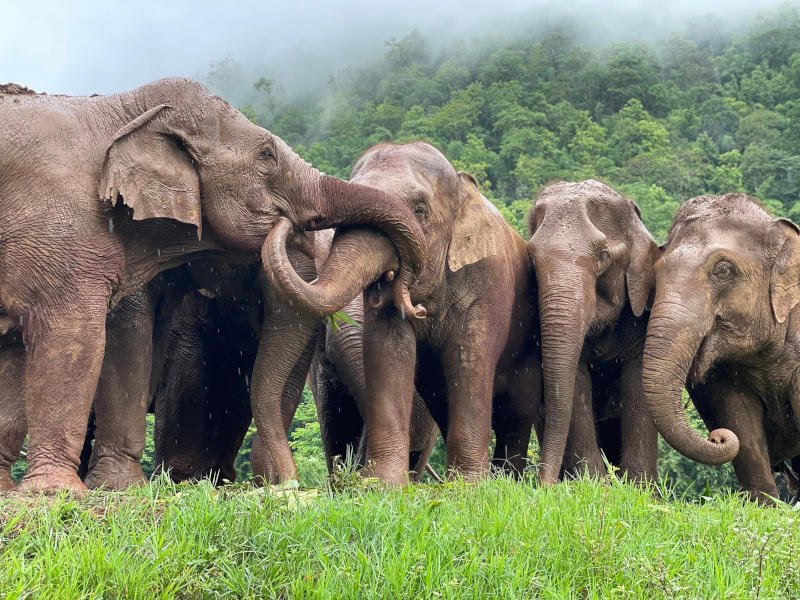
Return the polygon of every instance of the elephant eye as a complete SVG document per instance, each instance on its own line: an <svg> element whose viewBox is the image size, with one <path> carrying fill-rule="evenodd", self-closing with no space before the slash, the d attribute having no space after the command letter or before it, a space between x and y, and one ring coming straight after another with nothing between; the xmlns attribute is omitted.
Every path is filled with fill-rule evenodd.
<svg viewBox="0 0 800 600"><path fill-rule="evenodd" d="M734 277L736 273L736 268L730 261L723 259L715 263L712 273L712 277L718 281L727 281Z"/></svg>
<svg viewBox="0 0 800 600"><path fill-rule="evenodd" d="M427 217L427 208L424 204L420 203L415 206L413 210L414 214L418 219L423 220Z"/></svg>
<svg viewBox="0 0 800 600"><path fill-rule="evenodd" d="M597 252L596 259L596 268L600 271L604 270L608 264L611 258L610 253L607 248L602 248Z"/></svg>
<svg viewBox="0 0 800 600"><path fill-rule="evenodd" d="M263 147L259 152L260 159L267 160L275 160L275 155L271 149L267 147Z"/></svg>

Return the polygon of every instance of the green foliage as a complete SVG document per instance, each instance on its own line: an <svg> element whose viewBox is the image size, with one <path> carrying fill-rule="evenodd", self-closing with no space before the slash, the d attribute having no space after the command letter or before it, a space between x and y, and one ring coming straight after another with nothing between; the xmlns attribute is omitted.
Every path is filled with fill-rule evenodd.
<svg viewBox="0 0 800 600"><path fill-rule="evenodd" d="M327 478L327 469L322 448L320 428L313 396L308 388L305 388L292 425L289 434L290 445L298 468L301 487L323 487Z"/></svg>
<svg viewBox="0 0 800 600"><path fill-rule="evenodd" d="M154 429L155 419L153 414L148 414L146 417L146 429L145 446L141 461L143 471L146 477L150 478L156 468L155 459L154 434Z"/></svg>

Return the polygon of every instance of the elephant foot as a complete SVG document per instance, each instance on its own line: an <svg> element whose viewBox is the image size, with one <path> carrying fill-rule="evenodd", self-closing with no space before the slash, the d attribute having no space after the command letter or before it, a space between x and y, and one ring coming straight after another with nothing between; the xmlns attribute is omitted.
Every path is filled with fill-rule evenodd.
<svg viewBox="0 0 800 600"><path fill-rule="evenodd" d="M287 447L285 452L275 452L271 454L261 436L257 434L253 439L251 451L251 467L255 483L263 485L277 485L292 480L298 480L298 471L291 452Z"/></svg>
<svg viewBox="0 0 800 600"><path fill-rule="evenodd" d="M368 460L367 465L362 471L362 477L366 480L377 480L382 484L389 487L403 487L411 484L408 471L405 468L401 469L383 469L373 465Z"/></svg>
<svg viewBox="0 0 800 600"><path fill-rule="evenodd" d="M77 475L76 471L64 468L39 468L31 467L19 484L16 489L21 492L38 493L53 493L63 490L67 490L77 494L85 493L87 488Z"/></svg>
<svg viewBox="0 0 800 600"><path fill-rule="evenodd" d="M115 456L105 455L92 462L84 482L89 489L105 488L111 490L124 490L132 486L144 485L147 481L139 461L127 456Z"/></svg>

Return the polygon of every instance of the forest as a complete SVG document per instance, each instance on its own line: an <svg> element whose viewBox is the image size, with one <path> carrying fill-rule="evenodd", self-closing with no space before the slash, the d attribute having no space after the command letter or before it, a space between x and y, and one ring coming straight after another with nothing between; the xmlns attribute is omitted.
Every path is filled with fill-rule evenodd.
<svg viewBox="0 0 800 600"><path fill-rule="evenodd" d="M242 66L228 57L212 64L202 80L223 97L241 96L241 86L250 86L251 103L239 107L248 117L281 136L307 160L327 173L346 178L359 155L379 141L426 140L442 150L457 168L474 174L484 193L526 240L525 217L538 190L548 181L599 178L638 203L646 225L659 243L664 242L678 204L697 195L743 192L756 196L774 215L800 219L800 10L787 5L764 13L746 25L735 26L712 15L686 23L685 29L652 43L622 43L597 48L582 44L581 24L572 22L515 39L487 36L439 44L413 31L403 38L386 40L383 56L370 64L354 65L331 75L325 88L291 98L268 74L251 84L244 81ZM663 445L659 471L681 490L696 495L736 484L731 467L709 468L689 461ZM293 428L293 444L300 463L306 465L305 484L316 484L324 474L312 401L308 393ZM443 468L441 441L433 466ZM246 455L240 456L240 470L247 475Z"/></svg>
<svg viewBox="0 0 800 600"><path fill-rule="evenodd" d="M525 237L524 216L541 185L552 180L599 179L621 190L640 205L647 225L657 240L664 240L678 203L695 196L740 191L757 196L775 215L800 218L800 11L788 5L763 14L746 26L732 27L713 15L687 23L685 30L651 44L625 43L604 47L583 46L578 24L567 24L520 39L486 38L463 39L440 46L416 32L386 42L383 58L371 64L350 67L331 75L325 89L290 99L268 74L252 84L257 99L242 108L249 117L278 134L311 163L330 174L346 178L357 157L375 142L423 139L435 145L459 168L475 175L483 191ZM203 82L225 97L241 84L241 66L228 57L212 64Z"/></svg>

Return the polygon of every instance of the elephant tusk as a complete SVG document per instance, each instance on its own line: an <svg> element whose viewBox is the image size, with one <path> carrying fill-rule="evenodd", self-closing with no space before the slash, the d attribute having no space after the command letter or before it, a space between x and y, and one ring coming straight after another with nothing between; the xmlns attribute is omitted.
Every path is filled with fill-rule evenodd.
<svg viewBox="0 0 800 600"><path fill-rule="evenodd" d="M404 319L409 315L416 319L424 319L427 313L426 309L421 304L413 305L408 287L399 280L394 281L394 296L395 304Z"/></svg>

